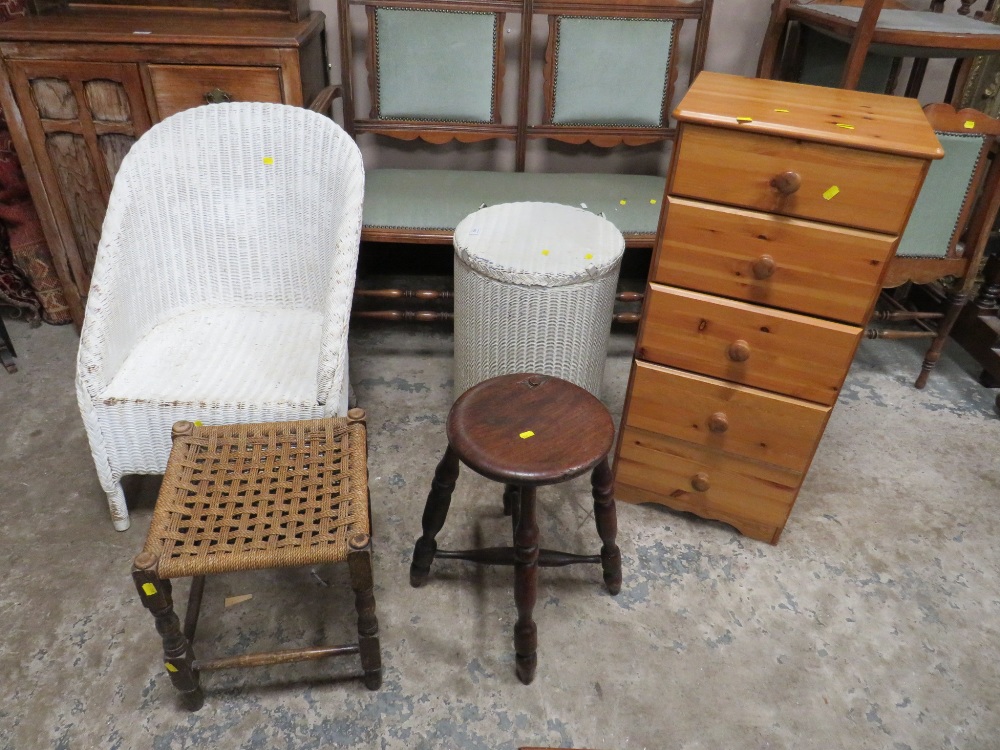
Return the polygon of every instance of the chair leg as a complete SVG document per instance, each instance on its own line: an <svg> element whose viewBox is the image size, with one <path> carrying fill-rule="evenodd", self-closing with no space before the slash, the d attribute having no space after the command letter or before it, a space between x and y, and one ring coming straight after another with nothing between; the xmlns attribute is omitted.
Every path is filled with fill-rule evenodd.
<svg viewBox="0 0 1000 750"><path fill-rule="evenodd" d="M535 510L535 487L523 485L520 489L520 498L517 528L514 537L515 579L514 584L516 605L518 616L514 632L516 673L522 684L529 684L534 680L537 663L537 628L532 616L537 597L537 577L539 552L538 543L539 535Z"/></svg>
<svg viewBox="0 0 1000 750"><path fill-rule="evenodd" d="M358 616L358 628L360 655L364 677L364 684L370 690L377 690L382 685L382 669L374 593L371 553L371 537L366 534L357 534L349 540L351 550L348 555L348 561L352 588L355 593L355 606Z"/></svg>
<svg viewBox="0 0 1000 750"><path fill-rule="evenodd" d="M596 527L603 544L601 551L601 558L604 581L611 595L615 595L620 592L622 581L622 570L620 548L616 545L617 519L614 497L614 479L606 457L594 469L591 478Z"/></svg>
<svg viewBox="0 0 1000 750"><path fill-rule="evenodd" d="M118 531L125 531L129 529L130 525L130 519L127 507L125 495L119 480L113 484L111 489L105 488L114 527Z"/></svg>
<svg viewBox="0 0 1000 750"><path fill-rule="evenodd" d="M157 629L162 639L165 667L174 686L180 692L182 705L189 710L196 711L205 703L198 672L194 667L194 654L189 641L182 632L179 619L173 609L171 582L167 579L159 579L156 570L156 558L152 554L144 552L135 557L132 574L136 588L144 605L154 617Z"/></svg>
<svg viewBox="0 0 1000 750"><path fill-rule="evenodd" d="M928 350L923 361L921 370L915 382L915 387L921 389L925 387L931 372L939 361L942 350L958 317L964 308L968 297L968 294L958 293L953 295L948 308L938 326L937 333Z"/></svg>
<svg viewBox="0 0 1000 750"><path fill-rule="evenodd" d="M422 519L422 535L415 544L410 570L410 582L412 587L418 587L426 582L437 548L435 538L445 523L451 499L459 474L459 460L457 455L449 446L437 467L427 499Z"/></svg>

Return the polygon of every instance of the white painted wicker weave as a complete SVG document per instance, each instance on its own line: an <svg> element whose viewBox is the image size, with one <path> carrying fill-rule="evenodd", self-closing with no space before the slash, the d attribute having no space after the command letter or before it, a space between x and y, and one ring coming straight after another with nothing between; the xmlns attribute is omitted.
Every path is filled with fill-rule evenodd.
<svg viewBox="0 0 1000 750"><path fill-rule="evenodd" d="M360 153L354 142L327 117L302 109L278 104L236 103L201 106L172 116L152 128L133 145L116 176L96 260L79 348L77 375L78 400L101 484L107 494L115 529L128 529L129 516L119 480L126 474L164 472L169 451L171 424L182 419L214 424L307 419L346 414L348 385L347 333L360 238L364 177Z"/></svg>
<svg viewBox="0 0 1000 750"><path fill-rule="evenodd" d="M600 396L618 278L624 247L624 237L612 223L583 209L549 203L524 202L497 205L482 209L466 217L455 230L455 396L491 377L524 371L562 377Z"/></svg>

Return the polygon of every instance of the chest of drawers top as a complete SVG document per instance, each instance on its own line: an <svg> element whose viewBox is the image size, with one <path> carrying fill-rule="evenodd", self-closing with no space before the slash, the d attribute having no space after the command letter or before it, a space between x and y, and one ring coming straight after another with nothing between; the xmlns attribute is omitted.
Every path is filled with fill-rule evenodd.
<svg viewBox="0 0 1000 750"><path fill-rule="evenodd" d="M891 97L849 90L831 89L773 80L754 79L708 71L701 73L672 114L677 121L862 150L931 159L942 158L943 151L917 101L906 97Z"/></svg>

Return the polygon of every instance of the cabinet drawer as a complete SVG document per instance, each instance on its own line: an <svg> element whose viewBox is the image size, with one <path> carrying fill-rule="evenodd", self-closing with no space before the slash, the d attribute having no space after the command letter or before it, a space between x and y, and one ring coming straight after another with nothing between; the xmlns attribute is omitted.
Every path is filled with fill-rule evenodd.
<svg viewBox="0 0 1000 750"><path fill-rule="evenodd" d="M791 509L803 475L767 464L736 458L724 453L626 425L624 429L615 466L616 499L632 502L655 502L672 508L729 523L747 536L775 543Z"/></svg>
<svg viewBox="0 0 1000 750"><path fill-rule="evenodd" d="M896 237L670 197L653 275L654 281L863 325L879 290L879 279L894 250Z"/></svg>
<svg viewBox="0 0 1000 750"><path fill-rule="evenodd" d="M920 159L696 125L684 125L669 194L746 207L764 211L896 234L902 232L926 168L926 163ZM786 195L773 186L773 180L792 172L799 183L796 190Z"/></svg>
<svg viewBox="0 0 1000 750"><path fill-rule="evenodd" d="M832 408L639 361L634 366L629 405L626 414L627 425L740 456L777 465L794 471L806 472Z"/></svg>
<svg viewBox="0 0 1000 750"><path fill-rule="evenodd" d="M158 114L161 120L177 112L206 103L205 94L218 89L229 95L231 101L250 101L280 103L284 101L280 68L260 66L216 66L151 64L147 66Z"/></svg>
<svg viewBox="0 0 1000 750"><path fill-rule="evenodd" d="M644 320L637 350L639 358L828 405L834 404L862 332L860 328L656 284L651 284L645 303Z"/></svg>

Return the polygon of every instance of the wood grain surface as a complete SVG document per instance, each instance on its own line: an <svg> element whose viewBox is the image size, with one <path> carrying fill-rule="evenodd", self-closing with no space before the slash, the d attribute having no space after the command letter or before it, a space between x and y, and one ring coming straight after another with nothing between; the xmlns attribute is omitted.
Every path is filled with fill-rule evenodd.
<svg viewBox="0 0 1000 750"><path fill-rule="evenodd" d="M696 125L682 127L678 157L672 182L668 189L671 194L892 234L901 233L923 178L926 163L917 159L822 144L783 139L748 131L740 132ZM791 195L782 194L771 182L787 172L794 172L800 178L800 186Z"/></svg>
<svg viewBox="0 0 1000 750"><path fill-rule="evenodd" d="M666 220L651 274L653 281L862 325L867 319L879 289L878 281L895 248L895 237L776 216L678 198L668 198Z"/></svg>
<svg viewBox="0 0 1000 750"><path fill-rule="evenodd" d="M657 363L760 388L827 405L834 403L862 332L860 328L652 283L644 310L646 317L637 348L637 357ZM735 361L729 351L741 342L745 344L746 361Z"/></svg>
<svg viewBox="0 0 1000 750"><path fill-rule="evenodd" d="M806 472L831 408L640 361L634 364L634 389L631 408L625 418L627 425L735 455L773 464L798 472Z"/></svg>

